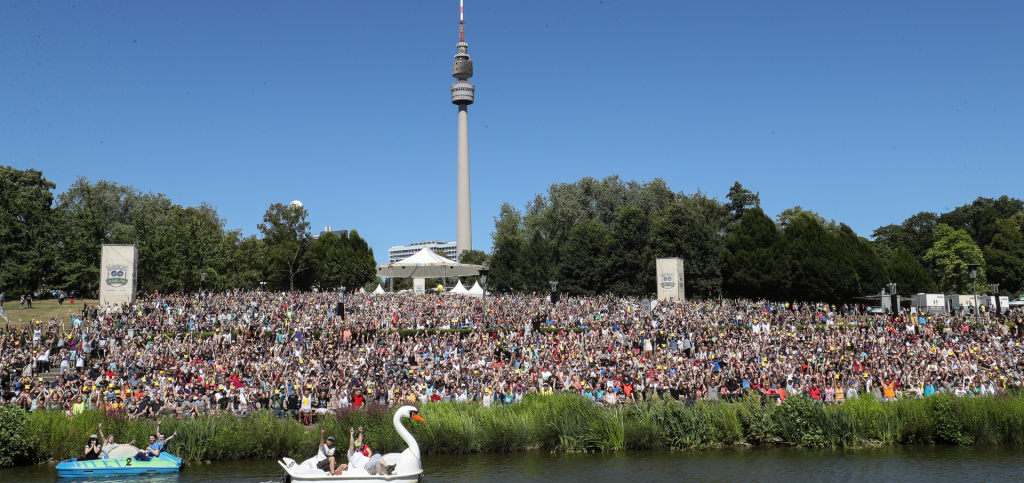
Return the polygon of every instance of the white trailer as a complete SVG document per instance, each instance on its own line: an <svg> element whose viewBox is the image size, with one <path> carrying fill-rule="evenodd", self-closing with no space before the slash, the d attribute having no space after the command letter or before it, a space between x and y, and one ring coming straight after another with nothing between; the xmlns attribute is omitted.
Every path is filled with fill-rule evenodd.
<svg viewBox="0 0 1024 483"><path fill-rule="evenodd" d="M949 311L951 312L955 311L961 313L969 313L972 306L976 308L980 305L979 303L982 296L978 296L976 300L974 295L965 295L955 294L953 295L946 295L947 305Z"/></svg>
<svg viewBox="0 0 1024 483"><path fill-rule="evenodd" d="M984 295L986 296L979 296L979 304L987 307L986 312L996 312L996 301L994 296ZM999 296L999 304L1003 312L1006 313L1009 308L1009 296Z"/></svg>
<svg viewBox="0 0 1024 483"><path fill-rule="evenodd" d="M920 293L918 294L911 295L911 307L915 307L920 313L927 313L938 314L945 313L947 309L946 304L946 298L944 294L934 294Z"/></svg>

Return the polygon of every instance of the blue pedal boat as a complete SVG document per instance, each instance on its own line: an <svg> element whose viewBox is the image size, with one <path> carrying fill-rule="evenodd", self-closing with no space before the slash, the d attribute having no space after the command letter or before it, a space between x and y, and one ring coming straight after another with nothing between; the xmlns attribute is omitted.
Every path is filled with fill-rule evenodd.
<svg viewBox="0 0 1024 483"><path fill-rule="evenodd" d="M179 472L183 459L162 451L159 456L153 458L149 461L140 461L132 457L121 457L90 460L80 460L76 458L67 459L57 464L58 477L97 477L124 476Z"/></svg>

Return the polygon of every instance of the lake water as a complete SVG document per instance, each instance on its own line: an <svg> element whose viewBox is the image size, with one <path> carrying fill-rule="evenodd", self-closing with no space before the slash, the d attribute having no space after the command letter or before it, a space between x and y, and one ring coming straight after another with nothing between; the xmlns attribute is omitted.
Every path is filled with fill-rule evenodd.
<svg viewBox="0 0 1024 483"><path fill-rule="evenodd" d="M812 482L861 481L876 483L905 481L909 482L1020 481L1024 475L1024 446L993 447L900 446L846 450L808 450L792 448L734 448L673 452L626 452L615 454L570 454L522 453L507 455L485 454L458 456L424 456L425 482L504 483L519 481L568 483L576 481L622 483L676 481L723 482L732 483L754 481ZM204 483L209 482L278 483L283 472L273 460L247 460L187 466L177 475L113 479L58 479L52 465L0 470L0 483L72 483L76 481L98 482L123 481L134 483Z"/></svg>

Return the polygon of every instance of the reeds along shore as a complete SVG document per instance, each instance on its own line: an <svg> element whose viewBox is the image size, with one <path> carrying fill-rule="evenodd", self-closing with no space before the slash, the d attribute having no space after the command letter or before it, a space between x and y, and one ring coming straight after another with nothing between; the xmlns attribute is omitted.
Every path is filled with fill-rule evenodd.
<svg viewBox="0 0 1024 483"><path fill-rule="evenodd" d="M948 394L883 403L870 398L847 401L840 405L824 405L794 396L781 405L764 405L755 397L738 402L700 403L689 405L655 399L633 406L606 409L574 395L531 395L511 406L485 408L473 405L437 402L420 408L426 422L404 422L418 440L424 454L485 452L554 451L615 451L627 449L684 449L736 444L790 444L808 447L846 447L874 444L933 444L983 445L1024 443L1024 396L1018 395L959 399ZM293 420L281 420L265 410L242 419L224 414L192 420L165 420L162 429L166 434L178 433L169 450L191 463L230 459L291 457L300 460L315 454L321 428L337 438L340 447L346 447L349 427L364 427L367 440L381 453L403 450L405 446L391 425L393 410L374 407L344 410L308 428ZM156 428L155 420L134 420L90 410L71 419L58 412L36 411L28 414L11 406L0 410L6 429L17 432L13 436L0 429L0 462L6 465L57 461L80 454L90 434L97 433L100 421L106 434L114 434L118 442L144 442Z"/></svg>

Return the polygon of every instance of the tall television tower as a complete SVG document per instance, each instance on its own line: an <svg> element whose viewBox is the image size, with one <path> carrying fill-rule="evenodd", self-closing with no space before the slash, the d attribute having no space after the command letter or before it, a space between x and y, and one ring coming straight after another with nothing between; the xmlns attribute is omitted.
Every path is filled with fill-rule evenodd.
<svg viewBox="0 0 1024 483"><path fill-rule="evenodd" d="M458 153L457 158L458 166L457 183L457 236L456 245L457 253L461 256L464 250L472 250L471 208L470 193L469 151L468 142L468 106L474 102L474 85L468 79L473 76L473 64L467 52L468 45L465 41L464 31L463 0L460 0L460 40L456 47L458 51L452 66L453 77L457 79L451 86L452 103L458 105Z"/></svg>

